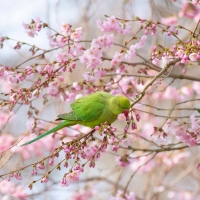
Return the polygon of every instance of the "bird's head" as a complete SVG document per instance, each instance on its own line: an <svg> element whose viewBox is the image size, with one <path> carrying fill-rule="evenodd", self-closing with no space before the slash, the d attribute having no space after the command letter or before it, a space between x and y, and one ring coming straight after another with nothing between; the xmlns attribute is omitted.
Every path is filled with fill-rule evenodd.
<svg viewBox="0 0 200 200"><path fill-rule="evenodd" d="M111 110L113 114L117 115L129 109L130 109L131 106L130 103L129 99L124 96L120 96L122 95L113 97L112 101L111 102Z"/></svg>

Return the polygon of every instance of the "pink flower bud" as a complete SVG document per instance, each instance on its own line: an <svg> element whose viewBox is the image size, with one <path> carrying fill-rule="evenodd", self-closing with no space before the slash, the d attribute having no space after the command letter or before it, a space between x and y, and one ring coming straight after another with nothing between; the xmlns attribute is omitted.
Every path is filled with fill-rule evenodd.
<svg viewBox="0 0 200 200"><path fill-rule="evenodd" d="M197 170L200 171L200 165L199 163L196 167Z"/></svg>
<svg viewBox="0 0 200 200"><path fill-rule="evenodd" d="M133 130L137 129L137 125L134 123L132 123L132 130Z"/></svg>
<svg viewBox="0 0 200 200"><path fill-rule="evenodd" d="M64 163L64 167L67 168L68 168L68 162L66 160Z"/></svg>
<svg viewBox="0 0 200 200"><path fill-rule="evenodd" d="M86 154L83 150L81 153L81 158L85 159L86 158Z"/></svg>
<svg viewBox="0 0 200 200"><path fill-rule="evenodd" d="M65 146L64 149L64 150L66 154L70 154L71 151L70 148L69 148Z"/></svg>
<svg viewBox="0 0 200 200"><path fill-rule="evenodd" d="M30 190L32 190L33 184L31 184L28 186Z"/></svg>
<svg viewBox="0 0 200 200"><path fill-rule="evenodd" d="M171 32L169 30L167 33L167 36L170 36L171 34Z"/></svg>
<svg viewBox="0 0 200 200"><path fill-rule="evenodd" d="M112 150L112 151L117 152L117 151L119 148L119 146L117 145L113 145Z"/></svg>
<svg viewBox="0 0 200 200"><path fill-rule="evenodd" d="M65 177L63 178L62 179L60 183L60 186L65 187L66 187L70 184L68 184L66 178Z"/></svg>
<svg viewBox="0 0 200 200"><path fill-rule="evenodd" d="M128 128L127 125L124 129L124 132L127 133L128 132Z"/></svg>
<svg viewBox="0 0 200 200"><path fill-rule="evenodd" d="M98 159L99 157L100 159L100 152L98 152L95 157Z"/></svg>
<svg viewBox="0 0 200 200"><path fill-rule="evenodd" d="M45 167L44 163L38 163L37 166L39 169L44 170L45 168Z"/></svg>
<svg viewBox="0 0 200 200"><path fill-rule="evenodd" d="M48 182L48 178L49 177L45 176L42 178L42 182L46 182L44 183Z"/></svg>
<svg viewBox="0 0 200 200"><path fill-rule="evenodd" d="M81 166L80 166L78 171L80 172L84 172L84 168Z"/></svg>
<svg viewBox="0 0 200 200"><path fill-rule="evenodd" d="M63 82L64 80L63 76L58 76L59 81Z"/></svg>
<svg viewBox="0 0 200 200"><path fill-rule="evenodd" d="M50 158L49 165L52 166L53 166L54 162L54 158Z"/></svg>
<svg viewBox="0 0 200 200"><path fill-rule="evenodd" d="M116 132L117 128L113 127L111 129L112 132Z"/></svg>
<svg viewBox="0 0 200 200"><path fill-rule="evenodd" d="M101 152L105 152L106 148L107 148L107 144L105 143L104 142L101 146L101 150L100 148Z"/></svg>
<svg viewBox="0 0 200 200"><path fill-rule="evenodd" d="M94 168L95 167L95 163L94 160L92 160L89 165L90 168Z"/></svg>
<svg viewBox="0 0 200 200"><path fill-rule="evenodd" d="M101 128L99 126L94 126L96 127L93 129L98 130Z"/></svg>
<svg viewBox="0 0 200 200"><path fill-rule="evenodd" d="M22 180L21 172L16 172L12 175L18 180Z"/></svg>
<svg viewBox="0 0 200 200"><path fill-rule="evenodd" d="M36 175L37 174L37 170L34 168L31 173L32 175Z"/></svg>
<svg viewBox="0 0 200 200"><path fill-rule="evenodd" d="M136 115L136 119L139 123L140 117L137 113Z"/></svg>

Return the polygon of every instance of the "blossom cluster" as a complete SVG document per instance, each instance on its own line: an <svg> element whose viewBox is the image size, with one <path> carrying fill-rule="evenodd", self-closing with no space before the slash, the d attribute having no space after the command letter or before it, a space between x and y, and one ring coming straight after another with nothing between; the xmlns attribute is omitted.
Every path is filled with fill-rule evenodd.
<svg viewBox="0 0 200 200"><path fill-rule="evenodd" d="M177 121L169 121L168 123L170 130L171 131L173 135L175 135L177 139L184 143L185 143L189 146L196 146L198 143L198 134L200 130L200 126L196 119L194 115L191 115L190 120L191 118L191 124L190 128L187 128L183 125L185 124L178 124Z"/></svg>
<svg viewBox="0 0 200 200"><path fill-rule="evenodd" d="M190 154L182 149L197 146L199 141L200 124L193 113L188 121L183 121L182 116L172 117L170 113L183 108L175 108L181 101L192 102L191 98L200 95L200 85L198 77L186 75L186 68L189 72L191 66L199 64L200 60L199 48L200 44L199 35L197 31L200 17L199 10L200 1L193 0L183 4L181 9L177 16L163 18L161 22L157 22L137 17L133 20L123 20L113 16L107 16L105 21L97 20L96 25L104 33L90 41L90 48L84 49L83 31L82 27L74 28L70 24L63 22L60 27L60 32L55 31L39 19L33 20L28 24L23 23L24 30L30 37L34 37L44 28L50 28L52 33L47 33L47 38L52 50L44 50L33 45L25 44L18 41L14 47L15 51L20 50L24 44L32 47L28 50L34 55L40 51L43 53L35 55L44 57L46 53L57 50L52 62L25 64L28 60L15 67L0 65L0 87L3 97L0 106L5 108L0 111L0 127L4 133L4 127L12 121L17 106L27 105L27 113L28 119L26 124L29 134L25 134L20 139L8 134L0 134L0 152L7 152L12 153L13 157L19 155L20 159L25 160L35 156L44 156L39 161L19 168L0 176L2 178L6 177L8 182L4 181L0 182L0 191L3 195L7 193L14 198L26 198L27 194L21 187L9 181L24 180L24 170L31 166L33 171L29 172L33 178L40 177L30 183L29 187L31 190L36 182L49 183L52 171L64 169L60 183L60 187L66 187L79 181L82 174L86 169L86 164L90 168L95 168L99 160L106 152L115 156L115 163L119 168L128 169L132 174L132 179L136 172L150 174L160 166L165 169L166 174L175 166L189 158ZM21 144L34 138L46 130L47 123L39 119L41 109L34 101L43 99L43 105L48 101L50 96L67 103L98 90L106 91L113 95L124 94L131 100L132 107L128 112L124 112L118 115L119 122L116 127L105 122L91 130L87 128L85 132L79 125L58 131L42 140L23 147L18 148ZM156 37L159 33L163 33L163 38L171 38L176 41L167 48L163 45L154 45L151 49L151 54L149 58L142 58L139 53L145 51L152 37ZM118 190L117 194L110 197L110 200L137 200L136 192L131 192L127 190L130 180L123 191ZM92 198L96 193L90 188L81 189L73 195L72 200ZM194 20L198 26L193 32L182 26L178 25L178 18L186 17ZM131 34L131 39L127 40L118 51L114 49L117 34L128 38ZM171 191L167 194L171 198L176 197L180 199L186 195L188 199L194 197L188 192L175 192ZM160 183L152 189L155 195L167 189ZM194 81L181 86L173 83L176 78ZM139 30L133 34L131 22L140 24ZM190 32L186 40L181 40L181 30ZM0 37L0 45L2 49L5 41L10 39L6 37ZM168 107L170 100L178 102L172 109ZM150 112L154 109L161 110L164 114L160 115ZM79 81L76 75L77 70L84 71ZM163 125L159 127L159 117L165 119ZM177 74L178 66L182 69L182 75ZM171 138L176 138L180 143L172 143ZM70 76L75 75L76 80L72 81ZM168 84L167 78L175 79ZM167 131L163 127L166 122L168 126ZM144 61L136 63L138 57ZM109 61L108 66L103 61ZM123 128L117 128L123 123ZM139 110L143 106L146 110ZM193 111L200 111L194 107ZM164 107L160 109L157 104ZM187 110L192 110L192 108L184 108ZM48 155L44 154L47 149ZM109 53L112 57L108 58Z"/></svg>

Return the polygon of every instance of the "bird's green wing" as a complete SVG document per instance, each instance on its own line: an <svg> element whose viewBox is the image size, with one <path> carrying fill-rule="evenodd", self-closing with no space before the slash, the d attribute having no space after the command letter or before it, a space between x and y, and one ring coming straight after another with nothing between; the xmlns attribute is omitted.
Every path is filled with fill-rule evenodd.
<svg viewBox="0 0 200 200"><path fill-rule="evenodd" d="M65 113L57 116L57 117L56 121L60 120L64 120L75 121L82 120L76 116L72 110L70 113Z"/></svg>
<svg viewBox="0 0 200 200"><path fill-rule="evenodd" d="M103 112L105 107L106 107L107 101L107 96L106 96L99 92L86 96L81 98L76 100L76 101L71 104L71 107L75 115L76 116L83 121L91 121L95 120L99 118Z"/></svg>

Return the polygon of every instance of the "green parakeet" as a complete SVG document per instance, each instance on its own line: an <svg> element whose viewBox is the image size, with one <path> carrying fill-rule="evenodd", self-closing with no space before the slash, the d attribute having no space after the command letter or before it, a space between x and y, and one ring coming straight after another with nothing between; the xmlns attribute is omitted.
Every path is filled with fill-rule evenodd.
<svg viewBox="0 0 200 200"><path fill-rule="evenodd" d="M20 146L24 146L32 143L44 137L65 127L72 126L78 124L92 128L101 124L101 123L108 122L108 124L110 124L116 120L119 114L128 109L131 107L129 99L125 97L120 95L118 96L114 96L106 92L97 92L81 98L80 98L76 100L70 105L72 109L72 111L71 112L59 115L58 114L58 118L55 120L65 120L57 126L43 134L28 142Z"/></svg>

